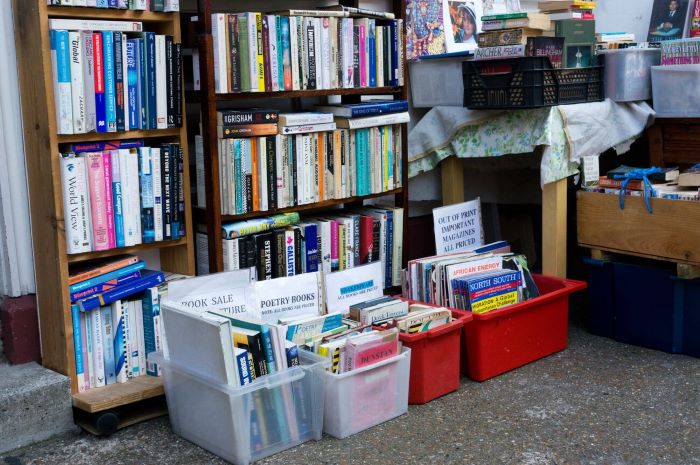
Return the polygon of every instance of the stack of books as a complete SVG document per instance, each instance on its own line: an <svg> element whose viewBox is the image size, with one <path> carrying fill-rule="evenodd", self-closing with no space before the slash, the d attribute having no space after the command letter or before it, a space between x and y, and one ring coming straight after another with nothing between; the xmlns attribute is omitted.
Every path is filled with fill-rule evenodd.
<svg viewBox="0 0 700 465"><path fill-rule="evenodd" d="M162 272L146 270L145 263L135 256L122 256L107 262L91 262L72 269L69 279L76 372L79 392L115 383L123 383L134 377L145 375L160 376L157 365L146 363L146 354L164 348L164 334L160 316L160 298L167 291L166 278ZM168 279L180 279L181 275L170 275Z"/></svg>
<svg viewBox="0 0 700 465"><path fill-rule="evenodd" d="M551 22L546 16L538 13L517 12L510 13L482 16L483 32L478 35L478 42L479 48L525 45L528 41L528 38L540 36L548 32L551 28ZM523 52L520 56L524 56Z"/></svg>
<svg viewBox="0 0 700 465"><path fill-rule="evenodd" d="M359 17L345 9L287 10L272 15L253 12L212 15L212 30L214 50L215 88L216 93L289 91L362 87L403 86L403 19L393 19L394 15L389 13L363 11L358 14L371 17Z"/></svg>
<svg viewBox="0 0 700 465"><path fill-rule="evenodd" d="M635 36L633 33L619 32L608 32L604 33L596 33L596 50L634 48L640 48L639 44L637 44Z"/></svg>
<svg viewBox="0 0 700 465"><path fill-rule="evenodd" d="M47 4L51 6L68 6L89 7L119 9L126 9L140 11L165 12L176 12L180 10L179 5L179 0L87 0L47 0Z"/></svg>
<svg viewBox="0 0 700 465"><path fill-rule="evenodd" d="M68 152L61 154L60 159L67 250L69 254L98 251L159 241L179 239L185 235L185 209L183 181L183 154L180 144L164 144L159 147L145 147L142 140L130 140L89 144L73 144Z"/></svg>
<svg viewBox="0 0 700 465"><path fill-rule="evenodd" d="M219 168L222 214L234 215L260 211L267 211L337 199L382 193L402 186L402 124L409 121L406 100L318 107L324 112L309 112L280 114L278 110L264 109L230 110L218 112L219 128ZM203 144L200 136L196 136L196 154L198 205L204 206L205 178Z"/></svg>
<svg viewBox="0 0 700 465"><path fill-rule="evenodd" d="M182 127L182 75L181 44L174 43L172 36L158 35L152 32L143 32L142 22L59 19L55 18L49 20L54 85L58 134L80 134L92 132L119 132L133 130L150 130Z"/></svg>
<svg viewBox="0 0 700 465"><path fill-rule="evenodd" d="M700 169L693 167L682 172L677 168L665 168L660 172L648 175L651 186L646 186L641 179L634 179L627 182L623 195L636 196L644 196L676 200L700 201ZM616 195L620 195L624 181L624 175L634 168L623 165L607 172L605 176L599 176L597 184L586 187L587 191Z"/></svg>
<svg viewBox="0 0 700 465"><path fill-rule="evenodd" d="M356 369L363 368L397 356L401 351L401 344L398 338L399 331L395 328L387 330L378 330L366 325L360 325L352 320L342 320L347 322L346 329L336 334L325 335L316 346L316 353L331 360L331 364L326 370L332 373L337 374L350 372Z"/></svg>
<svg viewBox="0 0 700 465"><path fill-rule="evenodd" d="M588 20L594 20L595 16L593 11L597 5L597 1L575 0L548 0L538 2L538 7L541 12L547 14L551 20L567 20L571 19Z"/></svg>

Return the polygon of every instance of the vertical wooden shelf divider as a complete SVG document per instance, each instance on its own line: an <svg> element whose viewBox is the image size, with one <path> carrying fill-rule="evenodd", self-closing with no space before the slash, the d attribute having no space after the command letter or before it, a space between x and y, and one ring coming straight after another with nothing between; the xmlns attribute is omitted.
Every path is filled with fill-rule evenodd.
<svg viewBox="0 0 700 465"><path fill-rule="evenodd" d="M180 17L178 13L137 12L126 10L48 6L45 0L13 0L13 7L21 99L26 163L29 192L36 282L42 350L42 365L70 377L74 406L89 413L122 406L163 394L163 387L158 377L141 384L137 379L121 384L115 384L78 394L75 367L72 321L68 289L69 263L115 255L125 252L159 250L162 270L190 275L194 274L194 243L191 212L187 134L184 113L182 128L159 131L132 131L124 133L86 134L84 140L79 136L58 136L56 123L49 32L49 18L56 17L143 21L144 29L173 36L176 43L181 41ZM184 155L185 237L179 240L145 244L138 247L68 256L66 249L64 217L59 165L60 144L77 141L125 139L123 138L142 138L180 142Z"/></svg>
<svg viewBox="0 0 700 465"><path fill-rule="evenodd" d="M223 221L221 211L217 130L217 103L222 100L230 100L236 94L216 95L215 88L213 46L211 17L213 0L197 0L198 16L197 44L199 52L201 85L197 101L201 106L206 194L206 207L203 215L206 223L208 243L209 271L213 273L223 271L222 226ZM293 111L302 111L301 97L324 95L341 95L344 101L359 101L362 90L355 88L318 91L300 91L288 92L266 93L257 97L255 93L243 94L247 98L291 97ZM393 194L396 205L404 208L403 266L406 264L407 252L406 230L408 223L408 158L407 137L408 125L402 124L402 187L395 190ZM404 85L398 88L387 88L387 92L401 99L407 99L408 76L406 71L405 54L401 58L404 63ZM397 19L405 17L406 0L392 0L392 7ZM255 11L247 2L235 1L229 5L240 7L241 11ZM340 5L359 7L359 0L339 0ZM348 199L347 204L362 204L362 199ZM255 216L273 215L276 211L262 212ZM367 94L377 94L377 89L367 89ZM280 2L280 9L289 8L284 2ZM236 219L236 216L227 216L226 220ZM308 210L310 205L305 205L300 210ZM241 219L251 215L240 215ZM294 207L283 210L293 211ZM322 208L322 201L318 208Z"/></svg>

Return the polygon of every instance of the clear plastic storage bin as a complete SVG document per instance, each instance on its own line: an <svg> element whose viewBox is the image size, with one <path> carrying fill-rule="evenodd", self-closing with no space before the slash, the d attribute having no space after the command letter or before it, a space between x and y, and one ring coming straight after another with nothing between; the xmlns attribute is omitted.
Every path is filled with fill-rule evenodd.
<svg viewBox="0 0 700 465"><path fill-rule="evenodd" d="M408 398L410 363L410 349L404 348L399 355L373 365L345 373L337 374L325 372L325 393L324 432L341 439L387 421L406 413L408 409Z"/></svg>
<svg viewBox="0 0 700 465"><path fill-rule="evenodd" d="M675 65L671 66L652 66L653 105L657 117L700 117L700 71L700 65Z"/></svg>
<svg viewBox="0 0 700 465"><path fill-rule="evenodd" d="M314 354L299 350L300 365L281 372L264 376L244 387L234 387L220 382L163 357L161 353L149 353L149 361L158 363L162 370L166 397L171 425L175 433L224 459L237 465L245 465L310 440L321 439L324 403L319 401L324 394L325 368L330 362Z"/></svg>
<svg viewBox="0 0 700 465"><path fill-rule="evenodd" d="M438 106L463 106L464 92L462 81L462 63L465 59L463 56L454 58L432 59L410 62L408 63L411 87L411 103L414 108L422 108Z"/></svg>
<svg viewBox="0 0 700 465"><path fill-rule="evenodd" d="M620 102L650 100L652 98L651 67L660 65L660 49L635 49L629 48L607 50L598 52L604 57L605 69L605 95L614 101Z"/></svg>

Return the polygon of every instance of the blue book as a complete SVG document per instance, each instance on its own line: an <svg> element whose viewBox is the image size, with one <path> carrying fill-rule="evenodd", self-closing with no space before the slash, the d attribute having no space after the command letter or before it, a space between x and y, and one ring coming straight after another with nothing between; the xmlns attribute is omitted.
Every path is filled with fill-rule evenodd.
<svg viewBox="0 0 700 465"><path fill-rule="evenodd" d="M60 133L69 134L73 133L73 123L71 94L70 53L69 32L64 30L57 30L53 32L53 45L56 55L56 78L57 83L55 89L56 95L57 115L57 124Z"/></svg>
<svg viewBox="0 0 700 465"><path fill-rule="evenodd" d="M393 100L395 101L375 102L366 102L350 104L320 105L316 107L318 111L333 113L336 117L350 118L366 116L371 116L390 113L403 112L408 110L408 100Z"/></svg>
<svg viewBox="0 0 700 465"><path fill-rule="evenodd" d="M124 149L139 148L144 146L144 139L135 139L133 140L119 140L115 141L93 142L70 144L69 147L68 152L76 153L95 152L100 152Z"/></svg>
<svg viewBox="0 0 700 465"><path fill-rule="evenodd" d="M112 177L113 217L114 216L115 239L117 247L125 247L125 239L123 213L123 204L122 185L119 164L119 160L115 156L119 152L112 152L112 161L111 165Z"/></svg>
<svg viewBox="0 0 700 465"><path fill-rule="evenodd" d="M236 370L238 377L239 386L243 386L252 383L252 376L251 372L252 368L250 365L248 355L248 351L242 348L236 347L235 346L234 351Z"/></svg>
<svg viewBox="0 0 700 465"><path fill-rule="evenodd" d="M94 77L95 106L96 118L96 132L101 133L107 132L107 110L105 78L104 59L104 45L103 34L100 32L93 32L93 55Z"/></svg>
<svg viewBox="0 0 700 465"><path fill-rule="evenodd" d="M125 110L124 93L125 79L124 74L123 51L125 35L118 31L113 31L114 55L114 73L115 91L116 113L116 130L120 132L126 131L125 122Z"/></svg>
<svg viewBox="0 0 700 465"><path fill-rule="evenodd" d="M141 125L141 114L140 116L141 100L140 73L140 47L139 43L140 39L130 39L126 41L127 51L127 79L128 93L127 91L128 100L125 104L129 115L129 130L135 130L140 129Z"/></svg>
<svg viewBox="0 0 700 465"><path fill-rule="evenodd" d="M300 364L298 354L298 346L290 341L285 341L285 351L287 362L288 369L294 366L298 366Z"/></svg>
<svg viewBox="0 0 700 465"><path fill-rule="evenodd" d="M301 229L303 240L305 247L305 268L306 272L314 272L318 271L319 258L318 247L318 240L317 225L312 223L302 225Z"/></svg>
<svg viewBox="0 0 700 465"><path fill-rule="evenodd" d="M117 0L108 0L108 4L109 8L118 8L118 5Z"/></svg>
<svg viewBox="0 0 700 465"><path fill-rule="evenodd" d="M113 344L112 344L114 336L112 314L112 310L111 305L107 305L100 308L103 331L103 355L104 361L105 383L107 385L116 383L115 358L115 353Z"/></svg>
<svg viewBox="0 0 700 465"><path fill-rule="evenodd" d="M290 42L289 18L285 16L276 16L277 25L277 31L278 43L277 47L278 57L278 72L279 90L291 90L291 65ZM287 88L285 88L285 69L284 65L285 61L285 57L287 57L287 68L289 80L287 84Z"/></svg>
<svg viewBox="0 0 700 465"><path fill-rule="evenodd" d="M105 83L105 101L107 132L116 132L116 99L115 76L114 51L114 36L112 31L102 31L103 41L103 55Z"/></svg>
<svg viewBox="0 0 700 465"><path fill-rule="evenodd" d="M116 270L82 281L81 281L69 286L69 292L72 293L81 291L97 285L117 279L121 277L143 269L145 268L145 261L138 261L138 262Z"/></svg>
<svg viewBox="0 0 700 465"><path fill-rule="evenodd" d="M145 130L149 129L148 122L147 108L148 106L148 78L146 53L147 49L145 33L140 33L141 37L138 39L138 54L137 65L139 69L139 83L140 95L139 106L140 118L139 129Z"/></svg>
<svg viewBox="0 0 700 465"><path fill-rule="evenodd" d="M484 253L489 252L493 250L500 249L508 246L509 245L507 241L498 241L492 243L481 246L474 249L473 248L473 252L478 253Z"/></svg>
<svg viewBox="0 0 700 465"><path fill-rule="evenodd" d="M141 276L140 271L136 271L122 276L118 278L87 288L83 290L71 293L70 296L71 302L75 302L94 295L100 294L116 287L130 282L140 278Z"/></svg>
<svg viewBox="0 0 700 465"><path fill-rule="evenodd" d="M159 350L156 343L157 335L156 321L160 316L160 302L158 288L156 287L145 290L142 300L143 325L144 329L144 345L146 354ZM159 372L157 364L147 361L146 374L153 376L159 376Z"/></svg>
<svg viewBox="0 0 700 465"><path fill-rule="evenodd" d="M156 84L155 42L155 33L151 32L143 33L145 38L144 45L145 54L143 58L143 63L145 64L146 76L146 92L147 100L146 107L147 129L157 129L157 118L156 97L157 93Z"/></svg>
<svg viewBox="0 0 700 465"><path fill-rule="evenodd" d="M71 305L71 311L73 331L74 353L75 359L76 377L79 379L84 376L84 368L82 352L82 341L80 319L80 310L78 305Z"/></svg>
<svg viewBox="0 0 700 465"><path fill-rule="evenodd" d="M159 271L145 270L142 274L141 278L125 285L117 287L101 294L82 300L78 302L81 311L85 312L127 297L145 290L149 288L157 286L165 281L163 273Z"/></svg>
<svg viewBox="0 0 700 465"><path fill-rule="evenodd" d="M97 0L96 5L99 8L107 8L109 7L109 3L108 0Z"/></svg>
<svg viewBox="0 0 700 465"><path fill-rule="evenodd" d="M241 152L241 141L238 139L234 139L234 167L236 179L234 179L235 187L235 205L237 214L242 214L245 210L243 204L243 188L244 190L243 181L244 178L241 172L242 167Z"/></svg>
<svg viewBox="0 0 700 465"><path fill-rule="evenodd" d="M150 151L150 147L144 147L139 150L139 171L140 189L141 211L142 239L143 243L151 243L155 241L154 207L152 164Z"/></svg>
<svg viewBox="0 0 700 465"><path fill-rule="evenodd" d="M368 39L369 57L369 87L376 87L376 73L377 69L376 62L376 42L375 31L376 21L370 18L369 23Z"/></svg>

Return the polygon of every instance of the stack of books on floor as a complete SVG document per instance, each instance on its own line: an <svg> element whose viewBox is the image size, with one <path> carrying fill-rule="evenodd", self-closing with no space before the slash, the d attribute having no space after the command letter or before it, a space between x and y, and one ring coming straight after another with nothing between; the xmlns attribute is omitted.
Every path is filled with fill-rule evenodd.
<svg viewBox="0 0 700 465"><path fill-rule="evenodd" d="M404 296L413 300L480 313L484 313L537 297L539 293L529 270L525 256L510 253L510 248L506 242L502 241L476 248L470 251L429 257L410 261L404 277Z"/></svg>
<svg viewBox="0 0 700 465"><path fill-rule="evenodd" d="M287 10L274 15L252 12L212 15L212 30L214 53L215 93L290 91L366 87L403 86L403 42L403 20L394 18L392 13L363 11L360 17L349 17L350 13L344 10L320 9L316 10Z"/></svg>
<svg viewBox="0 0 700 465"><path fill-rule="evenodd" d="M552 21L559 20L568 20L572 19L583 20L595 20L595 16L593 11L597 5L597 1L577 0L548 0L538 2L538 7L541 12L547 14Z"/></svg>
<svg viewBox="0 0 700 465"><path fill-rule="evenodd" d="M120 132L132 130L149 130L173 128L182 126L182 85L181 44L175 43L172 36L158 35L152 32L143 32L142 22L61 19L49 19L53 69L54 91L56 99L57 134L80 134L92 132Z"/></svg>
<svg viewBox="0 0 700 465"><path fill-rule="evenodd" d="M620 195L624 185L623 195L652 197L676 200L700 201L700 166L695 166L681 172L678 168L670 168L658 169L647 174L648 185L640 176L627 181L628 174L634 170L642 172L646 168L635 168L623 165L607 172L605 176L600 176L597 182L583 188L588 191L616 195Z"/></svg>
<svg viewBox="0 0 700 465"><path fill-rule="evenodd" d="M224 110L217 113L218 123L219 171L222 214L234 215L260 211L272 211L283 208L355 196L361 196L386 192L402 186L402 124L409 121L407 100L370 102L351 105L331 105L320 107L323 112L309 112L282 114L274 109ZM205 180L203 144L201 137L196 136L197 192L205 193ZM198 195L198 206L205 207L205 195Z"/></svg>
<svg viewBox="0 0 700 465"><path fill-rule="evenodd" d="M127 255L107 261L86 263L72 268L69 280L76 370L79 392L116 383L124 383L135 377L146 375L159 376L159 371L156 365L146 363L146 353L164 349L164 334L160 317L160 298L167 290L166 277L162 272L145 269L145 263L137 257ZM167 280L180 279L182 275L169 275Z"/></svg>
<svg viewBox="0 0 700 465"><path fill-rule="evenodd" d="M224 271L254 267L257 271L257 280L264 280L318 271L328 273L353 268L367 263L382 262L384 271L384 287L399 286L403 249L403 209L398 207L368 206L357 209L301 218L298 213L288 213L269 217L223 224L223 238ZM208 270L208 257L200 255L198 259L198 270ZM205 233L198 232L198 243L206 241Z"/></svg>
<svg viewBox="0 0 700 465"><path fill-rule="evenodd" d="M158 241L179 239L185 235L185 213L183 167L183 153L180 144L163 144L159 147L145 147L142 140L77 144L70 145L69 151L60 155L61 178L66 229L67 253L72 254L104 250Z"/></svg>
<svg viewBox="0 0 700 465"><path fill-rule="evenodd" d="M51 6L66 6L89 7L116 9L126 9L140 11L165 12L176 12L180 10L179 6L180 0L88 0L47 0L47 4Z"/></svg>

